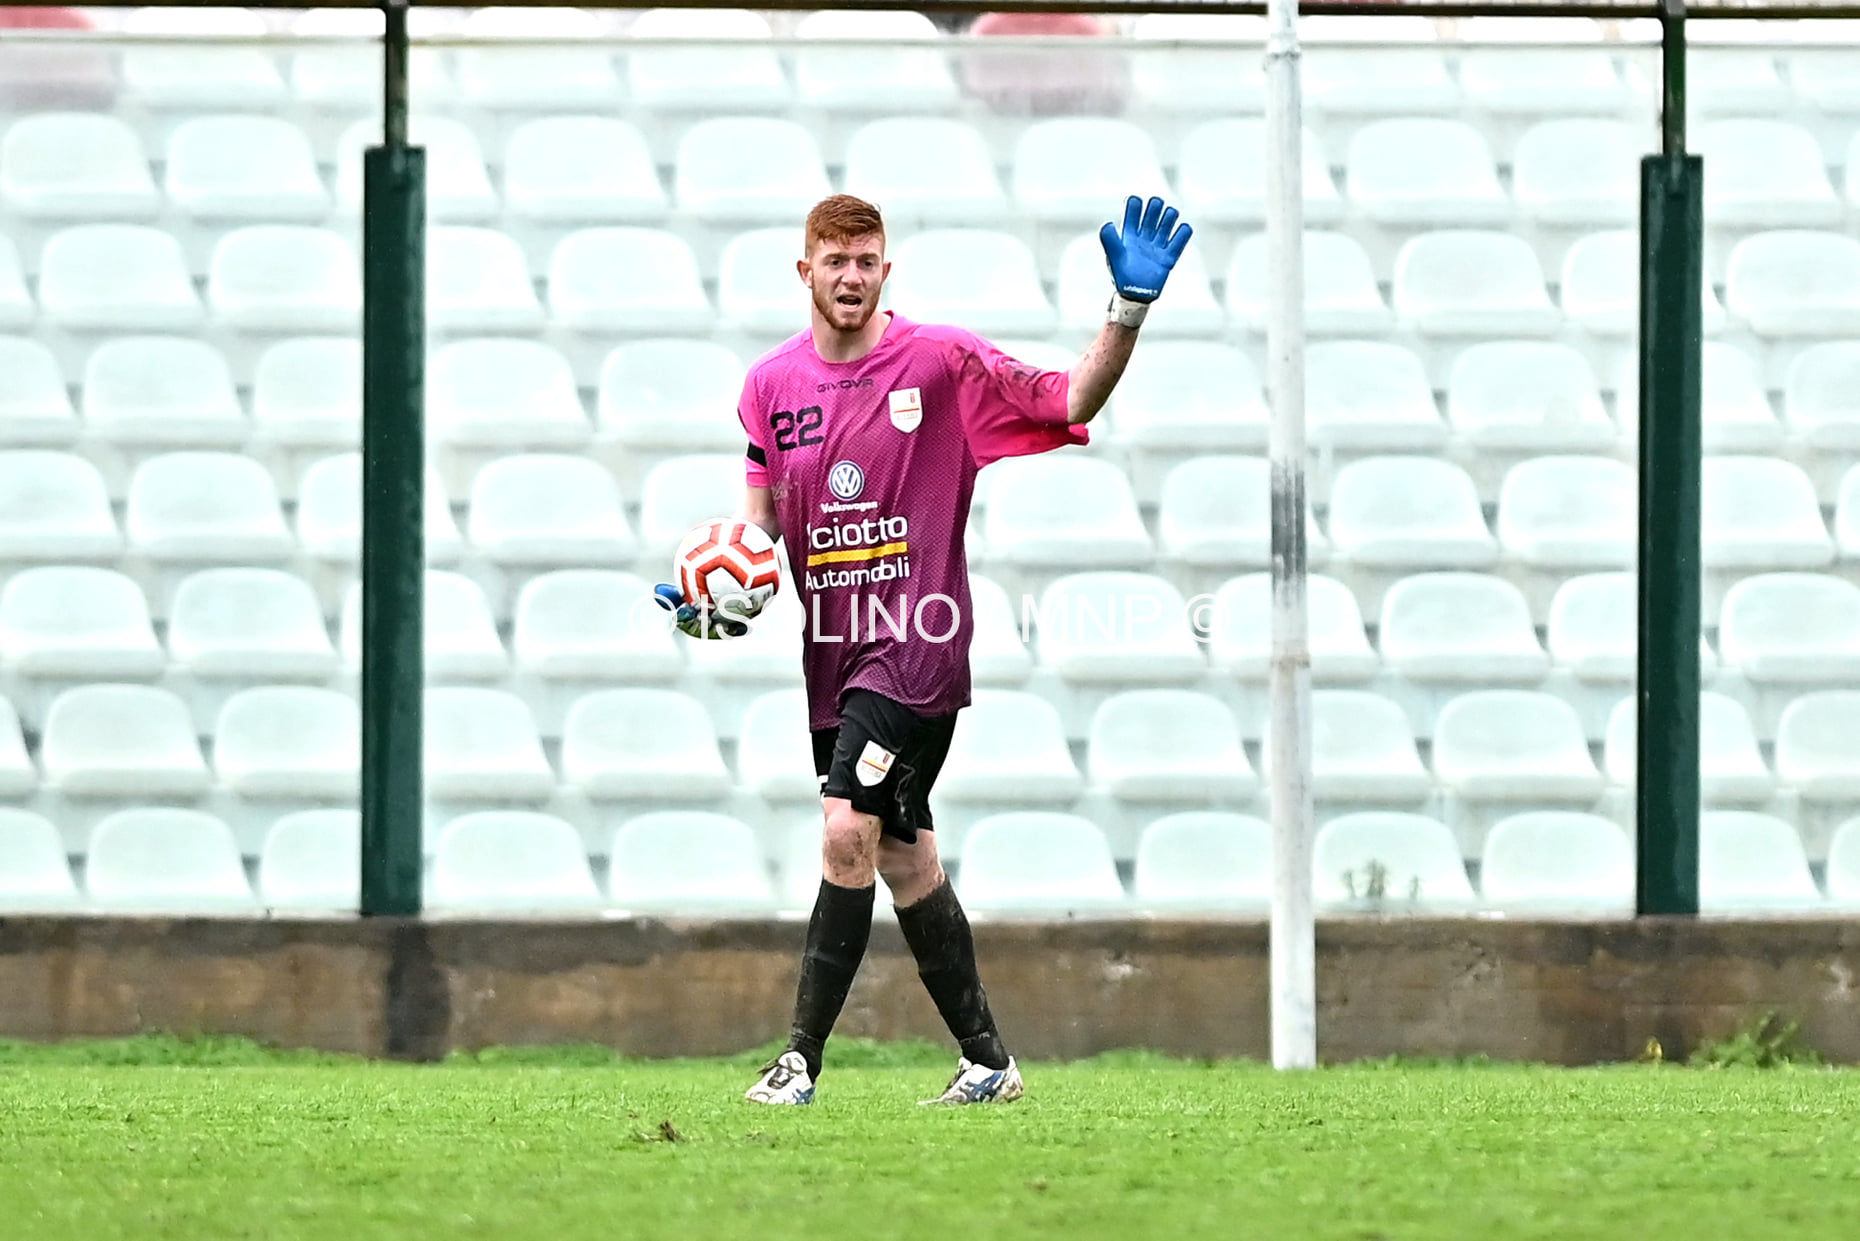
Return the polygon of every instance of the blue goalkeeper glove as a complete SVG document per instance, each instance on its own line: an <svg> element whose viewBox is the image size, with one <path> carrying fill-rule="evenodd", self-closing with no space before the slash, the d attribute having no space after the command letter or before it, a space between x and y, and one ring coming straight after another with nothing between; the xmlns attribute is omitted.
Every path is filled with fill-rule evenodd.
<svg viewBox="0 0 1860 1241"><path fill-rule="evenodd" d="M1151 197L1146 204L1134 194L1127 200L1122 232L1111 221L1104 224L1099 233L1115 288L1108 318L1133 329L1142 323L1149 307L1160 295L1168 277L1194 232L1186 222L1179 225L1177 208L1166 206L1160 197Z"/></svg>
<svg viewBox="0 0 1860 1241"><path fill-rule="evenodd" d="M749 631L748 621L760 613L761 605L746 593L721 596L708 606L688 601L680 588L673 584L661 583L654 587L654 599L664 609L674 614L675 626L689 637L708 640L731 639L746 636Z"/></svg>

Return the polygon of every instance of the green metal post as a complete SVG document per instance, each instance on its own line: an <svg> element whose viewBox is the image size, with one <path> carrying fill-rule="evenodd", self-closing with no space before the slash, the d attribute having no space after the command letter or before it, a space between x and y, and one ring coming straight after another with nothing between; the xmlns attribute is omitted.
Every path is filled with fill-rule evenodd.
<svg viewBox="0 0 1860 1241"><path fill-rule="evenodd" d="M1696 915L1698 911L1701 561L1700 530L1702 456L1701 405L1703 267L1702 159L1684 154L1685 87L1684 11L1680 0L1670 0L1663 21L1663 154L1643 158L1641 172L1641 284L1639 365L1640 461L1637 778L1637 914Z"/></svg>
<svg viewBox="0 0 1860 1241"><path fill-rule="evenodd" d="M405 0L394 0L386 7L384 144L367 149L364 160L363 273L362 631L361 912L365 915L418 916L422 908L423 722L424 437L423 432L425 151L407 146L407 36Z"/></svg>

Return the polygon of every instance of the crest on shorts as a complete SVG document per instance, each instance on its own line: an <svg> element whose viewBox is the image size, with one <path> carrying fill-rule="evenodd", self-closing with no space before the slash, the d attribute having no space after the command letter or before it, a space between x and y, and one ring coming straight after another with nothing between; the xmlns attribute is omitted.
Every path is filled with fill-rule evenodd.
<svg viewBox="0 0 1860 1241"><path fill-rule="evenodd" d="M874 741L868 741L856 763L856 776L861 784L868 787L877 785L885 779L895 761L896 755L882 748Z"/></svg>
<svg viewBox="0 0 1860 1241"><path fill-rule="evenodd" d="M920 388L909 388L889 392L890 420L899 431L907 433L913 431L920 425L923 411Z"/></svg>

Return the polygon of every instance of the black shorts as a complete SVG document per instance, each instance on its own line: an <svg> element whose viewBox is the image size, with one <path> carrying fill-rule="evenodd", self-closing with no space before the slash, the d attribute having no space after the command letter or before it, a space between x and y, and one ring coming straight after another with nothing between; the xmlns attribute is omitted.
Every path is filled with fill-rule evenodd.
<svg viewBox="0 0 1860 1241"><path fill-rule="evenodd" d="M907 843L915 843L918 832L934 830L929 803L930 790L947 755L953 734L956 714L927 718L887 697L867 690L852 690L842 702L840 725L812 733L816 771L821 780L822 796L847 799L857 810L880 818L883 832Z"/></svg>

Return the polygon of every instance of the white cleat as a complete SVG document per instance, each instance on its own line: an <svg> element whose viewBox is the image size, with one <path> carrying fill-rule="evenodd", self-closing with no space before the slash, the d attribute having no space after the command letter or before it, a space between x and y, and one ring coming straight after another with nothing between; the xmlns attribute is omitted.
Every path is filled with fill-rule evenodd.
<svg viewBox="0 0 1860 1241"><path fill-rule="evenodd" d="M790 1050L783 1053L764 1069L762 1078L744 1094L745 1099L752 1102L781 1105L804 1105L812 1103L816 1086L807 1070L805 1059L799 1052Z"/></svg>
<svg viewBox="0 0 1860 1241"><path fill-rule="evenodd" d="M959 1059L957 1072L944 1092L938 1098L920 1101L920 1105L991 1103L1006 1103L1020 1098L1024 1092L1024 1083L1012 1056L1006 1069L993 1069L971 1062L966 1057Z"/></svg>

